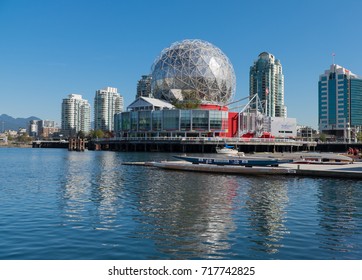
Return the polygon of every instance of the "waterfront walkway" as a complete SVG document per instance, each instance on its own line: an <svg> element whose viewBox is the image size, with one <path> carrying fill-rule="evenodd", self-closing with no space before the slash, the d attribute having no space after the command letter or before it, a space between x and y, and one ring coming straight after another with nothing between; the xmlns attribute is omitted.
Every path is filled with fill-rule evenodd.
<svg viewBox="0 0 362 280"><path fill-rule="evenodd" d="M115 138L99 139L93 140L88 147L95 150L137 151L149 151L172 152L180 152L184 153L188 152L209 153L215 152L217 146L230 145L243 152L286 152L314 150L318 143L314 141L297 141L290 139L260 138L231 138L209 137L113 137Z"/></svg>

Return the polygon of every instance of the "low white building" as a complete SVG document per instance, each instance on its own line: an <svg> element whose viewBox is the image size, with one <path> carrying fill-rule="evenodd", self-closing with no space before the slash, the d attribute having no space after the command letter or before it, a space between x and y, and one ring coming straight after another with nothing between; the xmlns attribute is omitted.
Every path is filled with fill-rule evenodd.
<svg viewBox="0 0 362 280"><path fill-rule="evenodd" d="M264 126L264 130L269 132L274 136L277 138L293 138L297 137L297 123L296 118L271 117L266 117L265 119Z"/></svg>

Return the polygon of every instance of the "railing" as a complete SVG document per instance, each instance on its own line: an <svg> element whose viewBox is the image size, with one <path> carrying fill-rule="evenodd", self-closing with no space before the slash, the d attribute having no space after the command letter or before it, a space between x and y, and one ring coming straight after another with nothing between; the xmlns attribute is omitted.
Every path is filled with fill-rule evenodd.
<svg viewBox="0 0 362 280"><path fill-rule="evenodd" d="M97 142L105 142L128 141L152 141L156 142L163 141L191 142L217 144L231 143L236 144L241 143L239 144L246 143L269 143L267 144L276 143L285 144L289 143L290 144L301 145L306 144L315 146L318 143L314 141L302 141L291 139L286 139L264 138L232 138L210 137L168 137L122 137L104 138L100 138L92 141Z"/></svg>

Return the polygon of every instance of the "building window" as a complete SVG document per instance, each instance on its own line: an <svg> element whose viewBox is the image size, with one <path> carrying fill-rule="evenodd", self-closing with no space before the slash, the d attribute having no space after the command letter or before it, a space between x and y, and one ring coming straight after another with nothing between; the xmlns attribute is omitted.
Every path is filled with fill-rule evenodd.
<svg viewBox="0 0 362 280"><path fill-rule="evenodd" d="M222 128L222 111L211 111L209 112L210 118L210 130L221 130Z"/></svg>
<svg viewBox="0 0 362 280"><path fill-rule="evenodd" d="M163 130L178 130L179 128L179 115L180 111L178 110L167 110L163 111Z"/></svg>
<svg viewBox="0 0 362 280"><path fill-rule="evenodd" d="M207 131L209 130L208 115L209 111L205 110L194 110L192 114L192 129L195 130L202 130Z"/></svg>
<svg viewBox="0 0 362 280"><path fill-rule="evenodd" d="M181 131L187 131L191 130L191 111L189 110L181 110L181 114L180 127Z"/></svg>
<svg viewBox="0 0 362 280"><path fill-rule="evenodd" d="M151 128L151 111L140 111L139 114L139 130L142 131L149 131Z"/></svg>
<svg viewBox="0 0 362 280"><path fill-rule="evenodd" d="M152 114L152 130L155 131L161 131L162 129L162 111L153 111Z"/></svg>
<svg viewBox="0 0 362 280"><path fill-rule="evenodd" d="M130 125L130 113L128 112L126 112L121 114L121 130L127 131L130 130L131 126Z"/></svg>
<svg viewBox="0 0 362 280"><path fill-rule="evenodd" d="M138 130L138 112L131 112L131 118L130 116L131 122L131 130L136 131Z"/></svg>

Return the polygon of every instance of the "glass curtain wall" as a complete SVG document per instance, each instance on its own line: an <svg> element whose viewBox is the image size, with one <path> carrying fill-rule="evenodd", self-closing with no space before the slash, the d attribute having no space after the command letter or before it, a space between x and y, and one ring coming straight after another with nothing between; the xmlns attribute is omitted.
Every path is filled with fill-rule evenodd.
<svg viewBox="0 0 362 280"><path fill-rule="evenodd" d="M228 128L228 111L198 110L161 110L159 111L139 111L123 112L116 115L116 132L122 133L123 132L130 132L134 133L141 132L166 132L171 131L178 132L182 132L182 133L195 131L202 132L212 132L210 131L225 132Z"/></svg>
<svg viewBox="0 0 362 280"><path fill-rule="evenodd" d="M161 131L162 129L162 115L163 111L153 111L152 114L152 130L155 131Z"/></svg>
<svg viewBox="0 0 362 280"><path fill-rule="evenodd" d="M217 130L221 130L222 128L222 111L211 111L209 112L210 120L210 130L212 131Z"/></svg>
<svg viewBox="0 0 362 280"><path fill-rule="evenodd" d="M180 128L181 131L187 131L191 130L191 110L181 110L180 115L181 115Z"/></svg>
<svg viewBox="0 0 362 280"><path fill-rule="evenodd" d="M136 111L134 112L129 112L131 113L130 117L131 123L131 130L134 131L138 131L138 112Z"/></svg>
<svg viewBox="0 0 362 280"><path fill-rule="evenodd" d="M192 115L192 129L194 130L198 130L209 131L209 111L205 110L193 110Z"/></svg>
<svg viewBox="0 0 362 280"><path fill-rule="evenodd" d="M139 111L139 125L138 129L141 131L147 131L151 130L151 111Z"/></svg>
<svg viewBox="0 0 362 280"><path fill-rule="evenodd" d="M130 116L130 112L124 112L119 115L121 118L121 130L125 131L129 131L131 129Z"/></svg>
<svg viewBox="0 0 362 280"><path fill-rule="evenodd" d="M175 131L179 130L180 112L180 110L167 110L163 111L163 130L166 130L171 131L171 130Z"/></svg>

